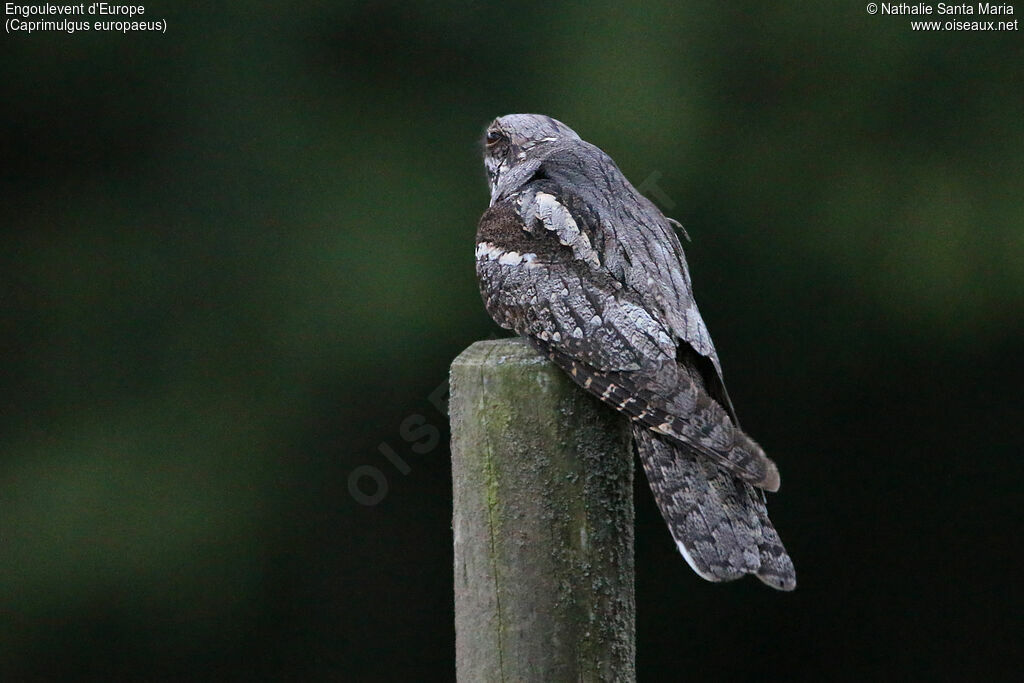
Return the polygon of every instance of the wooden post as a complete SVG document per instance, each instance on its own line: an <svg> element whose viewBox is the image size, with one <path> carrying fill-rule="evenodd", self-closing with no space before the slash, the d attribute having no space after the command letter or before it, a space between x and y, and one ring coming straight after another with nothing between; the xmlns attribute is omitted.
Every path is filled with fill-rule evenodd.
<svg viewBox="0 0 1024 683"><path fill-rule="evenodd" d="M454 510L456 661L458 681L635 681L634 518L632 491L633 462L627 421L576 386L563 372L518 338L474 343L453 362L451 370L451 410Z"/></svg>

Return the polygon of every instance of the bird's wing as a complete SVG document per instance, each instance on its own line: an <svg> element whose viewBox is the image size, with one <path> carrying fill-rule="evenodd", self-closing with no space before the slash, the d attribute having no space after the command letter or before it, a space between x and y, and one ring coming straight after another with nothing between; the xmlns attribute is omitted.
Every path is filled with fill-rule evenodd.
<svg viewBox="0 0 1024 683"><path fill-rule="evenodd" d="M726 389L720 361L709 332L696 304L682 246L670 222L655 205L631 185L609 156L595 146L583 143L577 148L560 149L543 160L535 173L561 191L556 193L583 232L589 234L594 248L608 272L628 290L636 294L648 309L657 313L675 338L694 351L699 358L709 391L736 420L736 415ZM609 201L608 197L618 197L626 201Z"/></svg>
<svg viewBox="0 0 1024 683"><path fill-rule="evenodd" d="M499 324L528 338L571 375L577 383L638 422L726 468L748 483L770 490L778 489L778 471L762 449L736 426L725 409L677 365L677 349L667 326L599 263L595 267L587 245L568 227L561 231L544 225L532 226L523 221L522 203L511 197L492 206L481 219L477 233L476 268L486 309Z"/></svg>
<svg viewBox="0 0 1024 683"><path fill-rule="evenodd" d="M523 220L514 199L495 203L481 218L477 233L476 268L486 308L493 318L504 327L548 343L573 357L605 370L636 370L674 360L676 350L669 331L663 322L654 317L627 291L602 269L593 267L584 248L567 242L579 235L559 237L555 232L542 228L530 230ZM539 193L542 203L546 194Z"/></svg>

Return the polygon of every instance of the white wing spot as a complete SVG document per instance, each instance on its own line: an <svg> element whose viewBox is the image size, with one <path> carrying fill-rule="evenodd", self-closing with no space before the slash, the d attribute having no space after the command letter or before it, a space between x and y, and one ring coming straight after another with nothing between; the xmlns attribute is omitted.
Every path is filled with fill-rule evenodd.
<svg viewBox="0 0 1024 683"><path fill-rule="evenodd" d="M499 264L506 265L519 265L522 261L522 255L515 251L508 251L504 253L497 259Z"/></svg>
<svg viewBox="0 0 1024 683"><path fill-rule="evenodd" d="M477 260L491 260L503 265L518 265L523 264L527 268L536 268L542 265L537 259L537 253L528 253L520 254L515 251L505 251L498 246L490 242L485 241L477 244L475 254Z"/></svg>
<svg viewBox="0 0 1024 683"><path fill-rule="evenodd" d="M494 247L492 243L484 241L477 244L476 251L475 253L477 260L482 260L488 258Z"/></svg>
<svg viewBox="0 0 1024 683"><path fill-rule="evenodd" d="M594 252L590 241L586 234L581 232L570 211L552 194L538 191L527 204L528 199L525 195L520 201L521 210L526 212L528 219L538 218L546 229L554 232L557 236L560 243L571 248L575 257L584 261L594 267L598 267L600 263L598 255Z"/></svg>
<svg viewBox="0 0 1024 683"><path fill-rule="evenodd" d="M719 577L708 573L699 569L694 559L690 554L684 544L680 541L676 541L678 549L689 566L703 579L714 582L722 581Z"/></svg>

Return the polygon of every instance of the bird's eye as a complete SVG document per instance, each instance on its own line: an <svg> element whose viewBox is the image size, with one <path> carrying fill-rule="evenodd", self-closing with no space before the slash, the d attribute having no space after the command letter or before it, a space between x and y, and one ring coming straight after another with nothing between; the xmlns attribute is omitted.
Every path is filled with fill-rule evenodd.
<svg viewBox="0 0 1024 683"><path fill-rule="evenodd" d="M486 142L488 146L494 145L503 140L504 136L500 132L493 130L488 130L486 137Z"/></svg>

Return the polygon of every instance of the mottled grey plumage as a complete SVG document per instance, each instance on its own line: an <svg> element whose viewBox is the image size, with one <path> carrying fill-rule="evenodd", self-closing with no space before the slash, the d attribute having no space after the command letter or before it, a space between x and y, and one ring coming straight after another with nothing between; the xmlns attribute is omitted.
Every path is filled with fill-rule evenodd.
<svg viewBox="0 0 1024 683"><path fill-rule="evenodd" d="M519 114L497 118L487 130L485 163L491 188L491 205L480 220L477 236L477 274L487 310L497 323L524 336L585 388L634 420L634 441L656 499L681 553L700 576L713 581L731 580L752 572L770 586L786 590L796 587L794 569L769 518L759 488L774 491L779 487L779 472L757 444L740 429L722 377L720 361L694 299L682 248L669 220L627 181L610 157L563 124L546 116Z"/></svg>

